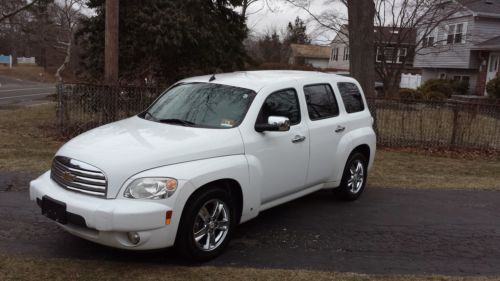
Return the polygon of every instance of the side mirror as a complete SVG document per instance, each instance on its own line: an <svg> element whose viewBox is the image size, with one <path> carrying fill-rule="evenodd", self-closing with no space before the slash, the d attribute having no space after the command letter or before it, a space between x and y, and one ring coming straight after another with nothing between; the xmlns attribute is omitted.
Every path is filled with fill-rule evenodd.
<svg viewBox="0 0 500 281"><path fill-rule="evenodd" d="M256 124L254 129L258 132L271 131L289 131L290 127L290 122L288 118L287 117L277 116L270 116L268 119L268 123L266 124Z"/></svg>

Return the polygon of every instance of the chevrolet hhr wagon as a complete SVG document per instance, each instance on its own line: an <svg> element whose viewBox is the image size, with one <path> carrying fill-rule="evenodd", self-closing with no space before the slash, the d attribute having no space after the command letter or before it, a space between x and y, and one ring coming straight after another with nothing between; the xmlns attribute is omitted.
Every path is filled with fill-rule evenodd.
<svg viewBox="0 0 500 281"><path fill-rule="evenodd" d="M133 250L145 250L174 246L183 257L190 260L201 261L216 257L225 249L237 224L245 222L255 217L262 211L321 189L333 189L336 195L347 200L356 200L361 194L365 186L368 169L372 166L376 148L376 137L372 126L373 122L360 86L353 78L315 72L285 71L257 71L200 76L179 81L169 88L142 114L88 131L69 141L55 155L51 169L30 184L30 198L40 206L42 213L72 234L108 246Z"/></svg>

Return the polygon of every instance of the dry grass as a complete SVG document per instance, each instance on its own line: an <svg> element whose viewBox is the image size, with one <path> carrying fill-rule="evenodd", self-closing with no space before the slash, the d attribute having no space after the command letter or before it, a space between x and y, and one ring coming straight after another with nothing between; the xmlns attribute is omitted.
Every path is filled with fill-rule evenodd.
<svg viewBox="0 0 500 281"><path fill-rule="evenodd" d="M500 161L485 159L479 156L474 159L460 159L447 157L433 156L426 153L416 153L400 151L386 151L382 150L377 153L374 165L368 180L368 185L373 186L391 188L414 188L471 189L500 190Z"/></svg>
<svg viewBox="0 0 500 281"><path fill-rule="evenodd" d="M55 116L55 105L40 105L21 109L9 110L0 110L0 171L16 171L23 172L40 173L46 170L50 167L50 162L56 150L62 143L53 140Z"/></svg>
<svg viewBox="0 0 500 281"><path fill-rule="evenodd" d="M126 263L78 260L56 259L44 259L24 258L0 255L0 280L24 280L28 281L51 280L134 280L142 281L147 280L215 280L219 281L238 280L341 280L351 281L368 280L393 281L414 281L418 280L439 281L449 281L453 280L462 281L475 281L500 280L498 277L451 277L443 276L375 275L299 270L265 269L202 266L194 267L162 265L160 264Z"/></svg>
<svg viewBox="0 0 500 281"><path fill-rule="evenodd" d="M31 65L19 65L12 68L6 67L8 66L0 65L0 75L23 80L41 82L53 83L57 80L54 75L55 71L44 71L43 67Z"/></svg>

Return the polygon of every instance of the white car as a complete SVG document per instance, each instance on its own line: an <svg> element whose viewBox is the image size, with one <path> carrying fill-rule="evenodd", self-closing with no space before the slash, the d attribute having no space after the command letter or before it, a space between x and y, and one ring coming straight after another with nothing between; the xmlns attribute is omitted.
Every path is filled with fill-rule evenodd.
<svg viewBox="0 0 500 281"><path fill-rule="evenodd" d="M348 200L357 199L364 190L368 169L372 166L376 148L376 136L372 128L373 120L359 84L352 78L316 72L284 71L256 71L220 74L190 78L177 82L163 93L146 111L136 116L96 128L80 135L67 143L56 153L51 169L30 184L30 198L40 206L43 214L52 219L70 233L104 245L131 250L157 249L173 246L187 259L200 261L207 260L218 255L225 249L236 226L255 217L262 211L321 189L333 189L338 196Z"/></svg>

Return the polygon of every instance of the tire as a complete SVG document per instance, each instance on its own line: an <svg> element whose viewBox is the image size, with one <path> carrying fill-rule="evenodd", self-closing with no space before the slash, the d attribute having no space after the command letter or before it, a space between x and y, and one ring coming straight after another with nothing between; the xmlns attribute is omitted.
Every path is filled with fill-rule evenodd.
<svg viewBox="0 0 500 281"><path fill-rule="evenodd" d="M210 187L194 194L187 202L182 215L176 238L175 247L178 253L188 262L204 262L219 256L226 248L230 240L234 228L236 224L236 216L235 205L230 195L225 189L216 187ZM213 210L218 206L218 214ZM195 240L195 237L200 240Z"/></svg>
<svg viewBox="0 0 500 281"><path fill-rule="evenodd" d="M366 158L363 154L358 152L353 152L349 157L346 163L343 174L340 186L334 190L335 195L339 198L346 201L353 201L359 198L363 192L366 184L367 174L367 167L368 162ZM358 172L361 171L361 174Z"/></svg>

